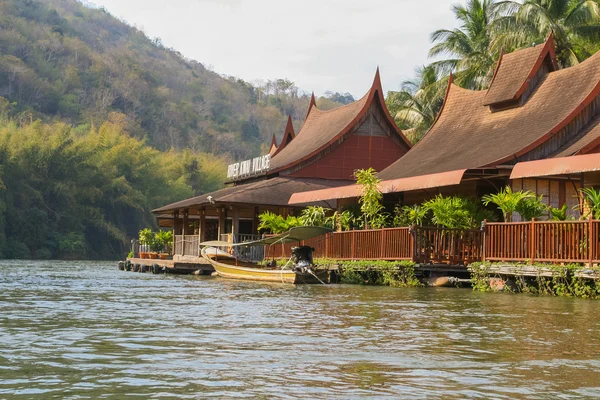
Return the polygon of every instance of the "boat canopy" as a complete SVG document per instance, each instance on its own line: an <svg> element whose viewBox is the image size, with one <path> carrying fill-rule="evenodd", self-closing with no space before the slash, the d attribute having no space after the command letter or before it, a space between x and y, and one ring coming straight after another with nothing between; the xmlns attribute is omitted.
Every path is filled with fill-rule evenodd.
<svg viewBox="0 0 600 400"><path fill-rule="evenodd" d="M300 226L298 227L294 227L286 232L273 236L258 240L239 243L231 243L223 241L209 241L200 243L199 246L223 247L246 246L256 246L271 245L283 243L293 243L323 235L332 231L330 228L314 226Z"/></svg>

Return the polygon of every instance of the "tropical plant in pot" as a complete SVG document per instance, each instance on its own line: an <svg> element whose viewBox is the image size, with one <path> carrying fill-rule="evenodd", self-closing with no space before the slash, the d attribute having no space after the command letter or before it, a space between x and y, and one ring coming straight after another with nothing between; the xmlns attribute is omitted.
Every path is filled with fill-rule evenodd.
<svg viewBox="0 0 600 400"><path fill-rule="evenodd" d="M173 238L172 231L163 231L159 230L155 235L154 240L155 238L156 247L159 252L159 257L162 259L166 259L170 255L170 251Z"/></svg>
<svg viewBox="0 0 600 400"><path fill-rule="evenodd" d="M149 251L154 244L155 239L154 234L150 228L145 228L139 231L139 239L140 245L144 246L144 251L139 252L140 257L144 259L149 258L150 254Z"/></svg>

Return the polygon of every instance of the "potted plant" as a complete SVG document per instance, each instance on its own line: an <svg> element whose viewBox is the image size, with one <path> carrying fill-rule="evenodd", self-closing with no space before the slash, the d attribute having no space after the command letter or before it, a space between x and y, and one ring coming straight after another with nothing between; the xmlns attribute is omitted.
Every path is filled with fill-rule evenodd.
<svg viewBox="0 0 600 400"><path fill-rule="evenodd" d="M173 238L172 231L159 231L155 235L155 241L157 249L159 252L158 256L162 259L167 259L170 254L170 249Z"/></svg>
<svg viewBox="0 0 600 400"><path fill-rule="evenodd" d="M142 248L143 246L143 252L140 248L139 254L141 259L145 259L150 258L149 248L154 240L154 234L150 228L146 228L139 231L139 241Z"/></svg>

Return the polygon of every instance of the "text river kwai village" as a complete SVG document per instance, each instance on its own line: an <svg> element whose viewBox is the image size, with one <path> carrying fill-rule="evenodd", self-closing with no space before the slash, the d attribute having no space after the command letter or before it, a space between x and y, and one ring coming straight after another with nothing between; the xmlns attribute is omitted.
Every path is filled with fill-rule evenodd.
<svg viewBox="0 0 600 400"><path fill-rule="evenodd" d="M600 396L600 0L422 0L418 1L306 0L301 2L218 0L0 0L0 399L164 399L592 399Z"/></svg>

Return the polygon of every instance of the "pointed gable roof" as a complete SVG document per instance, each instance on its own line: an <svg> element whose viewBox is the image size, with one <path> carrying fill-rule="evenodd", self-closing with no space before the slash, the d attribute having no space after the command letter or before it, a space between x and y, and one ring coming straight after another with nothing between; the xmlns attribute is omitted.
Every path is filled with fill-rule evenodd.
<svg viewBox="0 0 600 400"><path fill-rule="evenodd" d="M277 150L278 149L277 142L275 135L273 133L271 144L269 149L269 153L272 157L274 154Z"/></svg>
<svg viewBox="0 0 600 400"><path fill-rule="evenodd" d="M288 115L288 118L286 126L282 140L279 147L278 146L277 150L271 155L274 156L277 154L282 150L295 138L295 134L291 117L291 115Z"/></svg>
<svg viewBox="0 0 600 400"><path fill-rule="evenodd" d="M271 160L271 174L291 167L315 155L335 142L352 129L368 111L372 102L377 100L380 104L386 118L393 128L393 133L406 145L406 149L411 149L411 143L397 126L386 107L380 77L379 68L377 68L373 84L367 93L360 99L352 103L327 111L320 110L314 106L312 98L307 117L301 129L293 140L285 148L281 147Z"/></svg>
<svg viewBox="0 0 600 400"><path fill-rule="evenodd" d="M429 174L462 169L470 169L496 166L510 161L534 149L549 139L569 123L600 94L600 51L579 64L569 68L551 72L542 80L536 90L523 106L492 113L483 104L487 91L470 91L450 83L442 111L434 124L423 138L405 155L380 173L379 177L384 180Z"/></svg>
<svg viewBox="0 0 600 400"><path fill-rule="evenodd" d="M483 100L483 105L487 106L515 100L522 96L537 73L545 60L549 59L553 71L558 69L555 58L553 36L549 35L545 43L532 47L506 54L502 51L490 86Z"/></svg>
<svg viewBox="0 0 600 400"><path fill-rule="evenodd" d="M317 108L316 107L316 99L314 93L315 92L312 92L311 97L307 111L306 117L307 119L313 107Z"/></svg>

